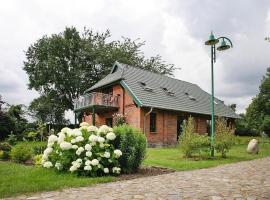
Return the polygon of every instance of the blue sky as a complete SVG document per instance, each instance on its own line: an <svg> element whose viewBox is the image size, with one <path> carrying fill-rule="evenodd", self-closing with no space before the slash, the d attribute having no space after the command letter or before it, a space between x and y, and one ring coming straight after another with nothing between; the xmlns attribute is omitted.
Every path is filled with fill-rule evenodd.
<svg viewBox="0 0 270 200"><path fill-rule="evenodd" d="M85 0L74 1L68 0L30 0L24 1L14 0L1 1L0 14L0 24L1 28L0 37L0 93L5 101L12 103L22 103L28 105L31 100L39 95L35 92L27 89L28 77L22 69L26 49L39 38L46 34L58 33L64 30L65 26L74 26L81 31L85 27L98 31L104 31L109 28L114 39L119 39L123 36L146 41L146 45L143 50L147 56L159 54L166 62L174 64L182 69L174 71L176 78L198 84L203 90L210 91L210 49L203 44L212 29L217 36L227 36L234 42L234 48L224 52L218 52L215 72L216 96L228 104L237 103L237 112L243 112L257 93L260 82L270 63L270 43L265 42L264 37L270 36L270 1L264 0L257 1L253 0L207 0L203 1L195 0L138 0L134 1L124 0L101 0L97 1Z"/></svg>

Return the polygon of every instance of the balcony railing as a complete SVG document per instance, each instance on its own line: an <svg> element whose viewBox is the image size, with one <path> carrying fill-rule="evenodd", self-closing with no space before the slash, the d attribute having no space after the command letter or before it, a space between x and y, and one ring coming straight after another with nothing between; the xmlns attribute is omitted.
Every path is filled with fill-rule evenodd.
<svg viewBox="0 0 270 200"><path fill-rule="evenodd" d="M93 106L100 106L111 107L115 107L115 108L119 107L119 103L118 105L119 100L118 99L119 97L115 95L106 94L102 93L94 92L93 93L87 94L84 95L75 100L74 105L74 110L77 110Z"/></svg>

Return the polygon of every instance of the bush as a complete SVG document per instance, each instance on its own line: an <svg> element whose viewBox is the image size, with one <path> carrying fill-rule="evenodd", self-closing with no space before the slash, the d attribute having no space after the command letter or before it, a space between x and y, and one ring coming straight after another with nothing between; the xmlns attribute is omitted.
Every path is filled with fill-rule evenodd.
<svg viewBox="0 0 270 200"><path fill-rule="evenodd" d="M11 153L11 158L14 162L23 163L30 159L31 159L32 155L32 150L30 146L25 143L21 143L16 145L12 148Z"/></svg>
<svg viewBox="0 0 270 200"><path fill-rule="evenodd" d="M7 160L8 159L9 159L10 152L12 148L13 147L6 142L2 142L1 144L0 142L0 149L2 156L1 154L1 159Z"/></svg>
<svg viewBox="0 0 270 200"><path fill-rule="evenodd" d="M42 164L42 156L44 155L40 154L39 155L35 155L34 158L34 164L38 166L41 166Z"/></svg>
<svg viewBox="0 0 270 200"><path fill-rule="evenodd" d="M113 116L113 118L115 126L120 126L124 124L126 120L126 114L116 113L114 113Z"/></svg>
<svg viewBox="0 0 270 200"><path fill-rule="evenodd" d="M226 154L229 150L235 143L235 138L233 133L234 131L233 129L227 126L227 123L225 119L220 118L216 120L215 127L215 141L214 148L215 148L217 152L221 153L221 155L224 159L226 156Z"/></svg>
<svg viewBox="0 0 270 200"><path fill-rule="evenodd" d="M194 121L192 117L189 117L189 118L185 124L183 126L183 131L180 137L179 144L180 142L180 147L184 155L184 157L192 157L192 154L196 153L200 153L203 151L209 151L210 145L209 137L205 135L200 135L196 133L195 132Z"/></svg>
<svg viewBox="0 0 270 200"><path fill-rule="evenodd" d="M63 128L59 134L58 132L58 136L54 135L50 135L48 139L48 143L47 147L44 152L42 158L42 163L43 167L48 168L54 168L60 171L70 171L79 175L93 176L99 176L111 174L119 174L121 170L118 160L122 153L120 150L114 148L112 143L116 136L112 131L114 130L105 125L104 125L99 128L90 125L84 122L80 124L80 129L75 129Z"/></svg>
<svg viewBox="0 0 270 200"><path fill-rule="evenodd" d="M140 131L137 129L135 129L130 126L126 124L122 124L124 125L114 127L114 131L116 135L116 139L114 142L115 147L120 149L123 153L123 154L119 160L121 168L122 168L123 172L128 173L134 172L137 171L145 157L147 144L146 138L144 134Z"/></svg>
<svg viewBox="0 0 270 200"><path fill-rule="evenodd" d="M35 155L43 154L43 153L47 147L47 146L46 142L30 142L33 153Z"/></svg>

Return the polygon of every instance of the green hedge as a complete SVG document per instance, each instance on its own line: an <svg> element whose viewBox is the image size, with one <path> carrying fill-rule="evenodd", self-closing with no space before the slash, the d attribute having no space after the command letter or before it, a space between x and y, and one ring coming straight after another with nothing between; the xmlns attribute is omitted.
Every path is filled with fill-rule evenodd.
<svg viewBox="0 0 270 200"><path fill-rule="evenodd" d="M116 149L120 149L123 153L119 160L121 167L122 171L125 173L129 173L137 171L145 157L147 144L146 138L144 134L139 130L132 127L126 124L122 124L124 125L114 127L114 133L115 133L117 137L114 141L114 145Z"/></svg>

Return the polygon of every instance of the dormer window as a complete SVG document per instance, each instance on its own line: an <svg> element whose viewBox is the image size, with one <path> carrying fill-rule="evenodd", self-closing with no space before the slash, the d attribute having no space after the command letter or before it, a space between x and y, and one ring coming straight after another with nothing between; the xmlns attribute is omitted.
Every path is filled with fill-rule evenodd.
<svg viewBox="0 0 270 200"><path fill-rule="evenodd" d="M139 83L144 90L146 91L153 92L153 88L150 87L146 85L147 84L143 82L139 82Z"/></svg>
<svg viewBox="0 0 270 200"><path fill-rule="evenodd" d="M174 96L176 94L173 92L168 90L167 88L163 87L162 88L162 89L166 94L170 96Z"/></svg>
<svg viewBox="0 0 270 200"><path fill-rule="evenodd" d="M190 100L194 100L195 102L196 98L195 97L191 95L187 92L185 92L185 95L189 97Z"/></svg>

